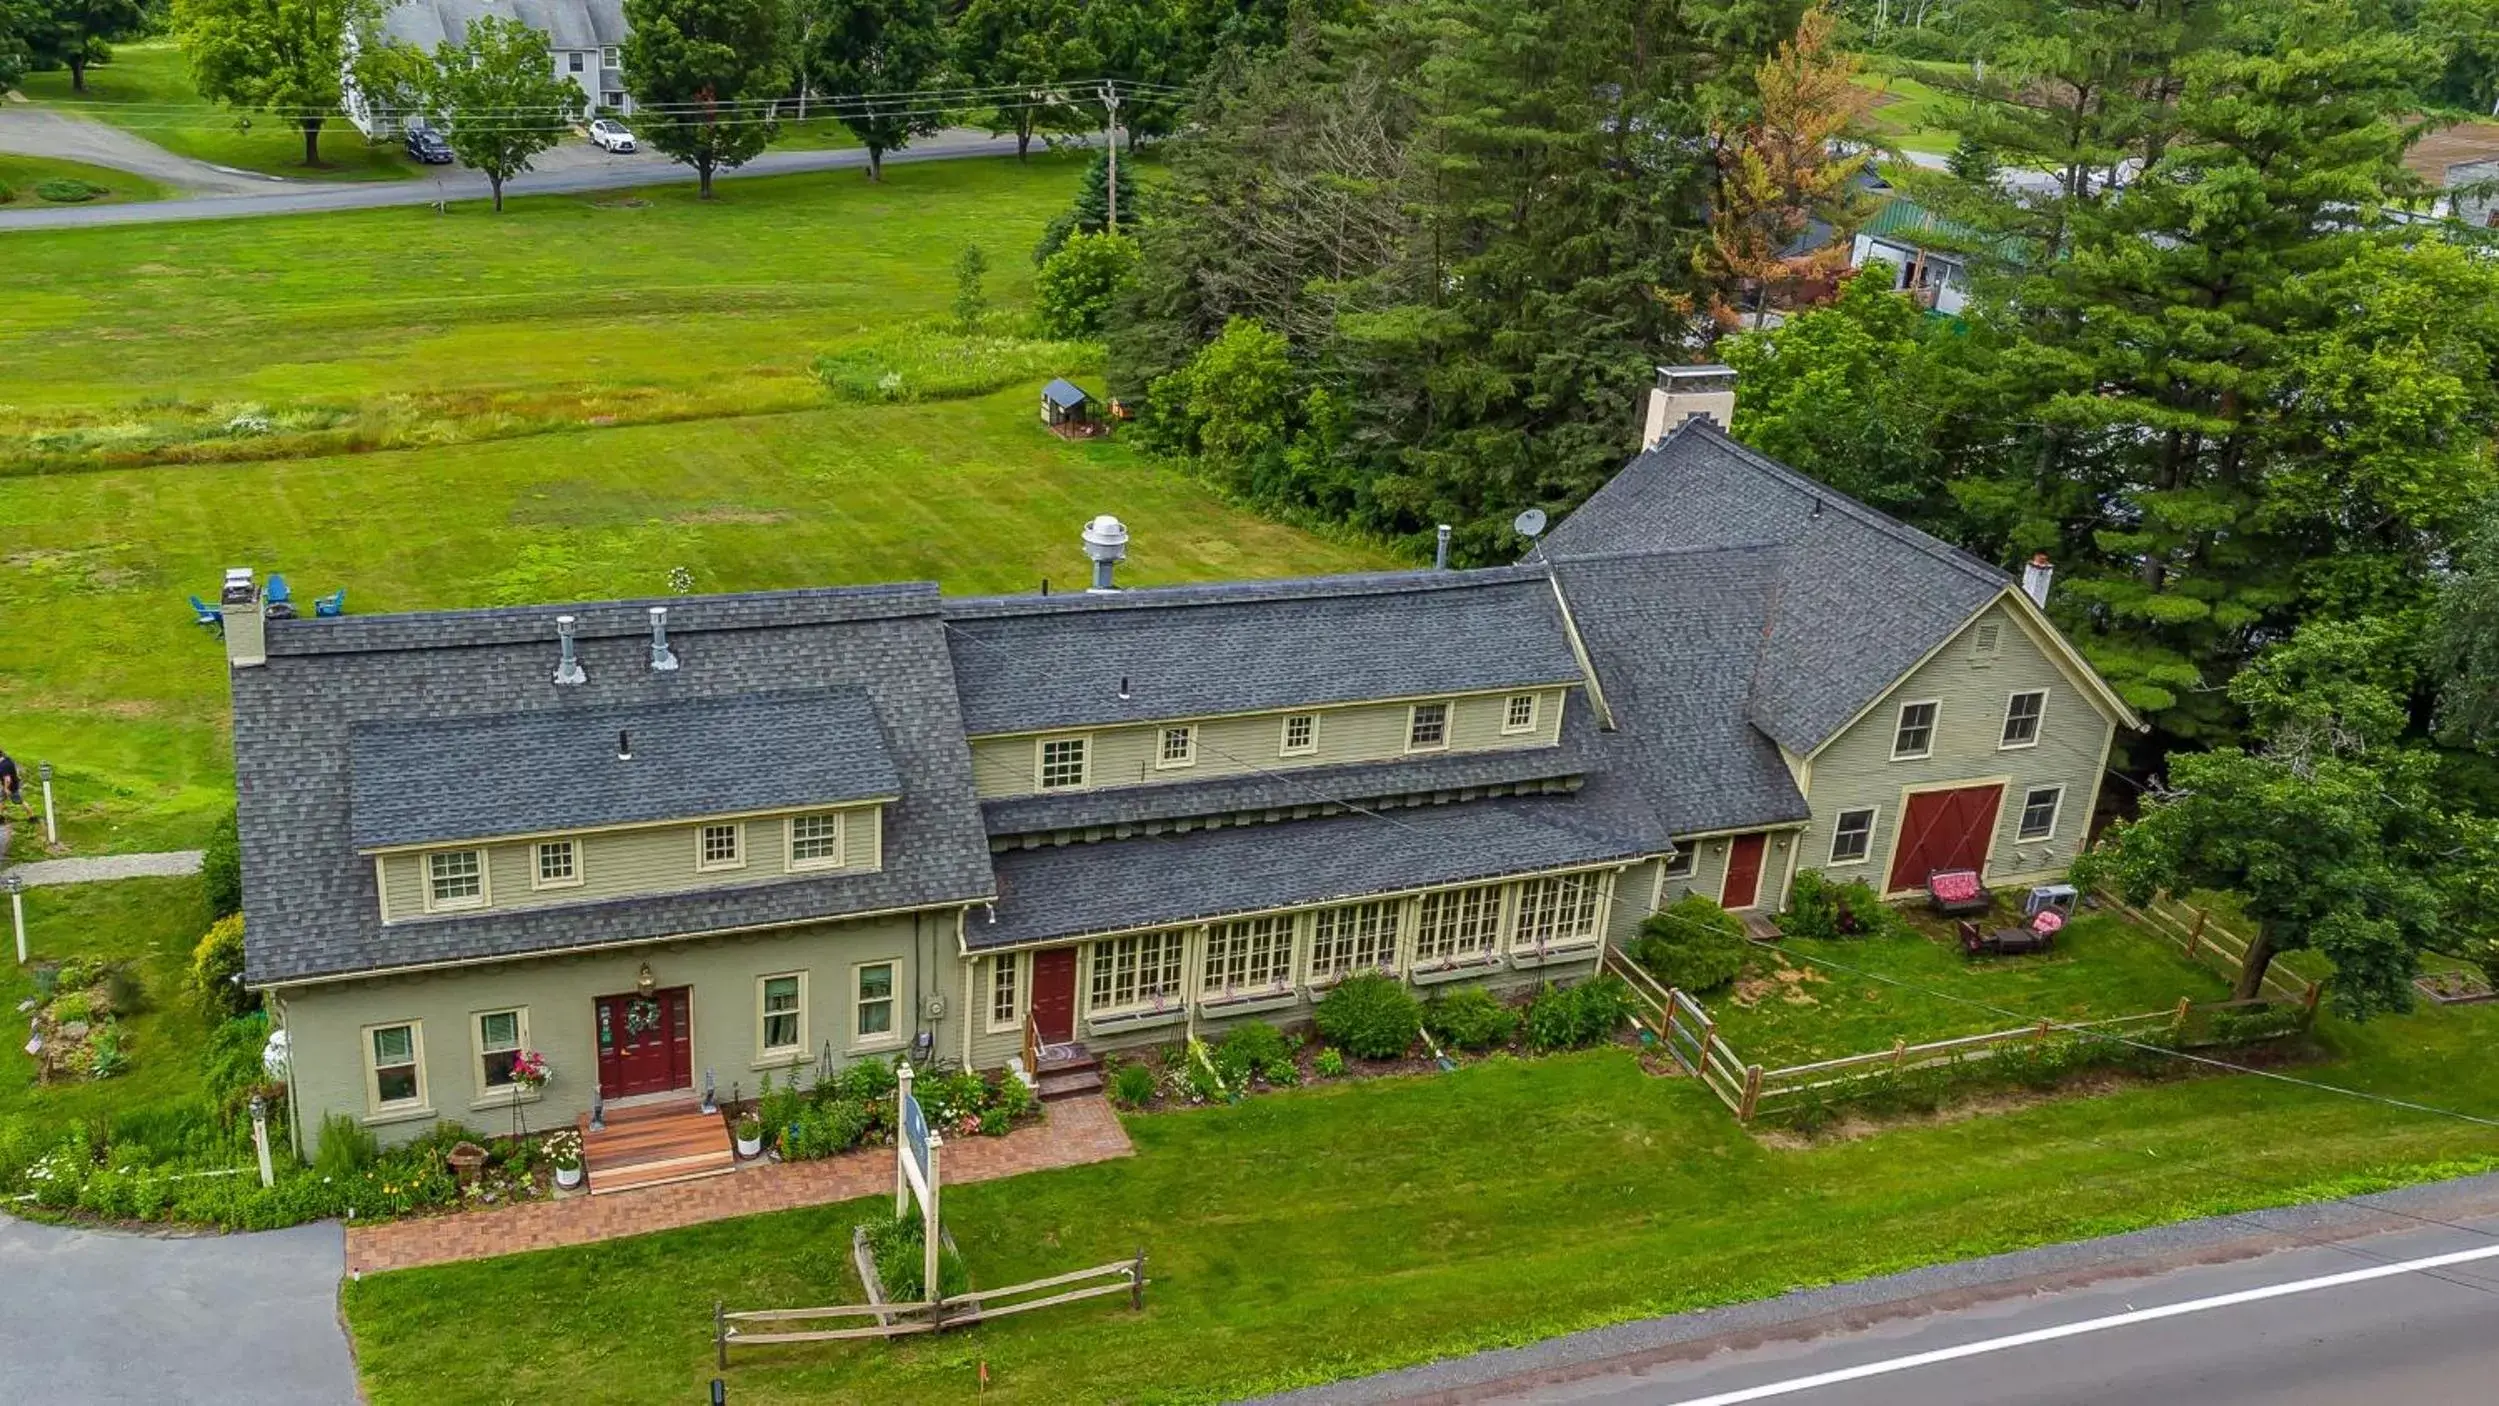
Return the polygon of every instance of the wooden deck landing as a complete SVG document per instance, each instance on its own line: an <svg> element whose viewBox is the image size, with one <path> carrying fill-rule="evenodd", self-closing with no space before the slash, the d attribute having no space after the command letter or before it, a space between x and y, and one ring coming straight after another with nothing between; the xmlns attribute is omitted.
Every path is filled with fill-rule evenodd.
<svg viewBox="0 0 2499 1406"><path fill-rule="evenodd" d="M590 1131L586 1114L580 1121L587 1185L593 1196L728 1174L737 1168L734 1146L723 1115L702 1113L697 1099L684 1102L609 1112L604 1130Z"/></svg>

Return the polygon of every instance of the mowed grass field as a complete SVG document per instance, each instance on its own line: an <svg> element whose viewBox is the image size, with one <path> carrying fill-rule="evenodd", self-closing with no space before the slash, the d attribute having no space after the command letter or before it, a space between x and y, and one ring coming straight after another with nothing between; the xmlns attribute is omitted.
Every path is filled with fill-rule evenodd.
<svg viewBox="0 0 2499 1406"><path fill-rule="evenodd" d="M1263 1095L1237 1106L1128 1117L1138 1155L1116 1163L947 1189L946 1218L978 1286L1006 1284L1148 1251L1150 1283L1142 1316L1117 1298L1052 1309L932 1339L741 1349L724 1375L738 1403L971 1401L984 1362L993 1403L1214 1402L1635 1318L2020 1247L2482 1169L2499 1157L2491 1129L2257 1078L2199 1077L1909 1123L1866 1137L1809 1143L1746 1133L1693 1081L1650 1077L1618 1050ZM713 1369L710 1310L860 1302L842 1248L875 1202L855 1202L568 1249L374 1276L344 1287L344 1305L369 1398L381 1406L453 1400L655 1403L701 1399ZM2499 1007L2437 1009L2361 1027L2322 1023L2334 1061L2297 1071L2369 1091L2487 1112L2499 1099L2499 1067L2487 1058ZM2323 1213L2374 1226L2369 1211Z"/></svg>
<svg viewBox="0 0 2499 1406"><path fill-rule="evenodd" d="M81 203L103 204L170 199L177 193L155 182L124 171L72 161L0 152L0 188L8 191L7 205L13 208L56 206L60 203L47 201L34 190L39 183L57 179L70 179L103 188L106 193Z"/></svg>
<svg viewBox="0 0 2499 1406"><path fill-rule="evenodd" d="M305 166L301 131L265 114L233 112L199 96L180 48L168 39L114 45L112 62L88 69L86 90L73 92L67 70L27 73L21 91L38 102L116 125L179 155L216 165L304 180L390 180L415 176L419 171L395 143L371 143L341 116L326 121L320 136L321 166Z"/></svg>
<svg viewBox="0 0 2499 1406"><path fill-rule="evenodd" d="M1228 507L1202 486L1109 440L1071 445L1038 426L1034 385L921 404L838 404L805 371L817 351L928 326L953 297L952 261L968 239L990 252L992 299L1011 322L1029 288L1029 246L1076 186L1076 163L979 161L896 167L882 190L846 172L728 184L709 207L676 190L514 201L507 216L399 211L7 236L17 298L0 334L0 443L21 457L0 483L0 748L58 765L65 838L75 853L195 844L231 798L224 665L216 637L193 624L186 594L209 595L227 565L282 572L302 598L345 587L352 613L665 593L671 568L688 567L703 592L931 578L958 592L1030 589L1084 570L1076 533L1093 513L1119 513L1136 534L1128 579L1139 584L1379 567L1388 559L1366 546L1329 542ZM69 407L110 420L196 399L220 427L239 405L279 418L312 403L389 420L402 447L346 453L312 435L251 438L233 462L151 461L113 469L24 462Z"/></svg>

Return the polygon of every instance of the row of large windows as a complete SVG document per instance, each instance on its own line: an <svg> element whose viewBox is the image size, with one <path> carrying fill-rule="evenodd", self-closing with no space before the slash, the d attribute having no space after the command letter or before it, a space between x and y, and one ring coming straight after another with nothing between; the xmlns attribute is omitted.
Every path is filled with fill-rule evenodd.
<svg viewBox="0 0 2499 1406"><path fill-rule="evenodd" d="M758 822L742 820L710 822L691 827L688 833L696 873L723 873L747 870L751 856L750 829L756 823L782 826L782 869L795 872L875 864L877 841L872 820L861 822L865 833L853 836L850 815L841 811L823 811ZM427 851L422 857L422 898L426 913L450 912L491 906L498 877L489 848L483 845ZM525 877L532 892L578 888L585 883L587 864L583 839L560 837L534 841L524 858Z"/></svg>
<svg viewBox="0 0 2499 1406"><path fill-rule="evenodd" d="M1089 733L1041 737L1035 740L1034 783L1042 791L1081 789L1093 785L1093 738ZM1405 729L1405 751L1412 753L1443 751L1449 746L1451 703L1445 699L1409 704ZM1201 729L1195 722L1165 724L1156 730L1152 762L1157 770L1187 769L1198 765ZM1314 755L1319 750L1323 714L1316 712L1300 712L1281 716L1275 756L1286 758ZM1501 734L1508 736L1536 732L1543 704L1537 692L1521 692L1501 699Z"/></svg>
<svg viewBox="0 0 2499 1406"><path fill-rule="evenodd" d="M1533 955L1592 946L1601 940L1613 875L1598 871L1446 890L1101 939L1088 944L1080 963L1089 1017L1292 993L1298 985L1323 986L1364 970L1407 976L1501 962L1506 955ZM1024 959L1010 955L992 961L987 1021L994 1032L1019 1025L1027 996Z"/></svg>

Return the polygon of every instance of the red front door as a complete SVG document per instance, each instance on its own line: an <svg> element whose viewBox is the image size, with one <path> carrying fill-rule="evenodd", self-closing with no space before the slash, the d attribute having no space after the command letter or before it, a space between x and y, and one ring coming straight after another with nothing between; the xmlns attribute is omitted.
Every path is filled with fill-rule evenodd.
<svg viewBox="0 0 2499 1406"><path fill-rule="evenodd" d="M1031 1006L1040 1040L1045 1043L1067 1043L1073 1040L1075 999L1076 953L1072 947L1037 951L1033 958Z"/></svg>
<svg viewBox="0 0 2499 1406"><path fill-rule="evenodd" d="M1921 889L1932 872L1967 869L1983 875L1998 817L2002 789L1998 784L1917 793L1909 797L1904 813L1888 883L1889 892Z"/></svg>
<svg viewBox="0 0 2499 1406"><path fill-rule="evenodd" d="M1727 869L1722 889L1721 906L1729 911L1751 907L1756 903L1766 838L1761 832L1736 836L1731 842Z"/></svg>
<svg viewBox="0 0 2499 1406"><path fill-rule="evenodd" d="M657 990L647 997L635 994L598 997L595 1002L595 1033L598 1050L598 1082L602 1094L609 1099L692 1088L688 988Z"/></svg>

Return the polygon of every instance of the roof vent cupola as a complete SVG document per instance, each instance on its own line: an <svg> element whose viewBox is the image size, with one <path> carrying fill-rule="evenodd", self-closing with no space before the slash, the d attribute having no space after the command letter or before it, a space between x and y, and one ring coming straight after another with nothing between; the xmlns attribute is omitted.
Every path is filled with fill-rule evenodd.
<svg viewBox="0 0 2499 1406"><path fill-rule="evenodd" d="M1090 521L1082 532L1084 548L1093 565L1092 593L1108 593L1118 590L1113 577L1117 564L1125 558L1129 536L1127 529L1116 517L1104 513Z"/></svg>
<svg viewBox="0 0 2499 1406"><path fill-rule="evenodd" d="M650 669L655 672L673 672L679 668L679 662L667 643L667 607L654 605L647 610L651 628L650 651Z"/></svg>
<svg viewBox="0 0 2499 1406"><path fill-rule="evenodd" d="M557 686L572 686L586 683L586 673L577 658L575 639L576 618L570 614L557 616L556 621L560 643L560 658L551 680Z"/></svg>

